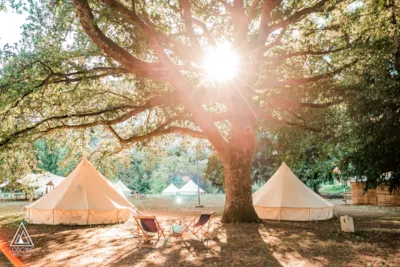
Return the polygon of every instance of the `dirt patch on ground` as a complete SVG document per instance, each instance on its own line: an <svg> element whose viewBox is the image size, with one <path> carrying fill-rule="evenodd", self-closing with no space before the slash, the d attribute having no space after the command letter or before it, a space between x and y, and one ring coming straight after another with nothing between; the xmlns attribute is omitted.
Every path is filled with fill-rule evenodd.
<svg viewBox="0 0 400 267"><path fill-rule="evenodd" d="M135 202L136 206L147 214L157 215L162 224L167 229L177 218L187 220L204 210L216 210L217 214L212 224L212 228L214 239L202 242L187 233L184 245L178 240L170 239L165 247L161 241L155 249L138 246L138 240L134 236L136 226L133 220L121 224L105 226L58 226L26 225L35 245L34 250L19 258L28 266L232 266L400 266L400 207L380 207L341 205L335 207L335 215L347 214L354 217L356 234L341 233L338 217L327 221L313 222L289 222L267 221L257 224L236 224L222 225L219 220L223 205L220 199L209 199L208 208L190 208L191 203L171 205L163 199L149 199ZM2 205L0 213L0 239L8 243L12 240L19 223L22 219L21 209L26 203L14 202ZM0 266L8 266L8 261L4 256L0 256Z"/></svg>

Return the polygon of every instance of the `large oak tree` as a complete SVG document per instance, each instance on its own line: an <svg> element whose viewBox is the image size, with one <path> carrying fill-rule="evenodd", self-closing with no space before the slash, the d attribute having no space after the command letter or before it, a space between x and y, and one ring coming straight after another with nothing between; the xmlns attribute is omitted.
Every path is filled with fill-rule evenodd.
<svg viewBox="0 0 400 267"><path fill-rule="evenodd" d="M28 137L34 138L66 129L104 128L120 144L114 148L119 151L141 142L171 134L180 134L208 140L215 149L224 166L226 202L223 218L225 222L252 222L258 220L252 204L250 173L259 127L285 125L316 132L325 130L307 118L318 117L309 115L322 109L339 107L346 97L346 83L342 82L346 73L360 65L364 58L358 58L359 44L367 39L370 25L359 22L372 19L368 4L342 0L283 1L275 0L150 0L143 1L107 0L96 1L71 0L67 1L37 1L27 7L29 22L24 28L24 39L18 48L7 48L2 52L1 95L1 120L0 147L4 149L12 147L15 140ZM214 48L218 52L226 43L238 58L237 71L232 79L222 81L214 79L205 68L205 59Z"/></svg>

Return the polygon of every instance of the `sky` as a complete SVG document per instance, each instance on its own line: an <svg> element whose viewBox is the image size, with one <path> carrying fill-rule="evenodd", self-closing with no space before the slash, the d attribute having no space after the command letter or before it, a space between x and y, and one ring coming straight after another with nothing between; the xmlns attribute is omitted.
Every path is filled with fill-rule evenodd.
<svg viewBox="0 0 400 267"><path fill-rule="evenodd" d="M25 14L18 14L9 9L6 13L6 11L0 11L0 50L6 43L13 44L17 42L21 39L22 28L21 27L23 24L25 20L27 15Z"/></svg>
<svg viewBox="0 0 400 267"><path fill-rule="evenodd" d="M27 15L26 13L18 14L9 8L8 7L8 11L0 11L0 50L6 43L13 44L17 42L21 39L22 28L21 27L26 19ZM346 8L351 10L358 8L363 5L362 1L355 1Z"/></svg>

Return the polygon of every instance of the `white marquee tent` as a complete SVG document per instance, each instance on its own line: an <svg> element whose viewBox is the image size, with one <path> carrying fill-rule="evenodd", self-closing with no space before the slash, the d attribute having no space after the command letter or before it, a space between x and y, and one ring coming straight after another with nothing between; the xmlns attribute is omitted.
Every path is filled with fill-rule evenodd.
<svg viewBox="0 0 400 267"><path fill-rule="evenodd" d="M177 195L179 191L179 190L172 182L167 188L162 191L162 195Z"/></svg>
<svg viewBox="0 0 400 267"><path fill-rule="evenodd" d="M25 218L29 223L40 224L76 224L80 225L93 224L107 224L127 221L133 213L138 213L134 205L125 198L111 186L107 180L95 169L87 159L83 159L67 178L53 190L38 200L29 205L24 208Z"/></svg>
<svg viewBox="0 0 400 267"><path fill-rule="evenodd" d="M199 187L198 186L198 185L191 180L189 180L183 187L179 189L179 194L182 195L197 195L198 193L198 187L200 190L200 194L204 194L205 193L204 190Z"/></svg>
<svg viewBox="0 0 400 267"><path fill-rule="evenodd" d="M296 176L284 162L275 173L258 191L253 194L253 204L258 216L262 219L300 221L325 220L333 217L333 204L324 199L309 188L300 180Z"/></svg>

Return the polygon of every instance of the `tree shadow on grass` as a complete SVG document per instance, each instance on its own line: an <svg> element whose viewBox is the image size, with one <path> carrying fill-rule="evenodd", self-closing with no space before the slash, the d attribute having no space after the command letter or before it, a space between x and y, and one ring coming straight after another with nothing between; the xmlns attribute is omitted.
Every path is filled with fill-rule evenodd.
<svg viewBox="0 0 400 267"><path fill-rule="evenodd" d="M215 258L206 259L206 261L221 263L221 265L229 263L232 266L282 266L275 258L272 254L271 246L264 241L259 231L261 224L248 224L245 223L241 224L225 224L221 230L226 234L217 235L217 245L219 245L221 251L219 256Z"/></svg>
<svg viewBox="0 0 400 267"><path fill-rule="evenodd" d="M400 234L393 231L387 231L386 227L379 233L371 233L369 228L361 225L356 229L356 233L347 233L341 232L339 222L336 218L327 221L311 222L273 222L275 221L264 222L260 230L261 234L265 240L270 242L272 246L271 250L276 258L283 264L296 263L301 266L364 266L369 263L373 266L380 266L382 262L394 267L391 255L396 255L396 251L400 248L400 244L396 245L394 240L399 240Z"/></svg>
<svg viewBox="0 0 400 267"><path fill-rule="evenodd" d="M177 240L177 242L171 241L168 246L160 249L149 250L140 248L133 250L128 254L112 262L111 266L204 266L282 266L271 254L270 249L261 236L258 230L259 224L226 224L219 228L218 233L214 239L201 242L193 236L187 235L184 240L184 244Z"/></svg>
<svg viewBox="0 0 400 267"><path fill-rule="evenodd" d="M34 264L37 266L63 266L61 265L70 266L98 266L102 257L107 258L105 251L108 246L112 246L115 239L118 239L118 226L79 226L57 225L34 225L28 224L26 228L31 237L35 247L30 251L18 257L28 266ZM9 230L6 239L10 241L14 233ZM79 264L86 261L88 264ZM122 246L121 241L118 245Z"/></svg>
<svg viewBox="0 0 400 267"><path fill-rule="evenodd" d="M379 230L379 226L384 223L376 223L377 230L371 233L370 225L375 222L369 221L362 225L357 225L355 234L342 233L337 219L321 222L278 222L270 221L259 224L227 224L221 225L216 218L214 228L219 227L214 240L200 242L194 236L188 235L184 239L187 246L173 240L165 247L154 249L138 247L138 239L133 237L132 222L119 225L103 226L50 226L28 225L27 228L35 244L35 248L30 255L26 255L23 259L28 265L43 266L139 266L251 266L339 266L352 264L356 266L361 265L364 257L375 266L375 262L371 261L395 255L400 248L400 244L395 245L395 240L399 240L400 233L391 231L385 220L385 227ZM11 228L7 230L8 239L12 239L16 228ZM388 264L395 267L389 259ZM393 228L397 226L394 221Z"/></svg>

